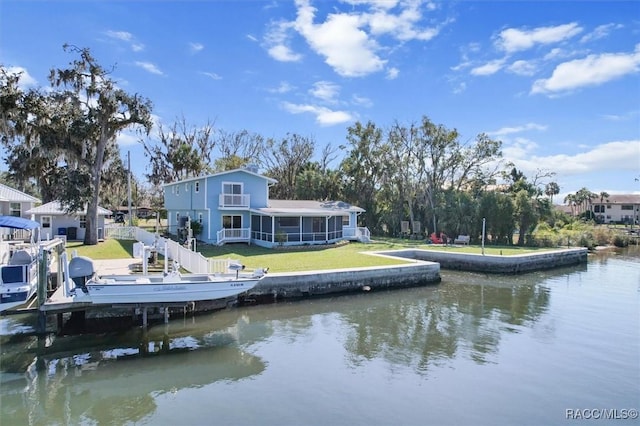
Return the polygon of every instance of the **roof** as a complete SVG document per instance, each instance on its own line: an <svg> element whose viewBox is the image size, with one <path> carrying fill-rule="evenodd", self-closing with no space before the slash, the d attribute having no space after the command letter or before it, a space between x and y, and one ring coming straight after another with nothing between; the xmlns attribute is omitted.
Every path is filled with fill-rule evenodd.
<svg viewBox="0 0 640 426"><path fill-rule="evenodd" d="M592 199L592 203L597 204L640 204L640 194L612 194L606 197L600 203L600 197Z"/></svg>
<svg viewBox="0 0 640 426"><path fill-rule="evenodd" d="M361 213L366 210L342 201L324 201L302 200L269 200L267 207L252 210L256 212L272 215L324 215L328 214L333 215L338 215L341 213L353 213L351 212Z"/></svg>
<svg viewBox="0 0 640 426"><path fill-rule="evenodd" d="M260 177L266 179L270 183L274 184L277 183L277 180L260 174L256 171L250 170L246 168L239 168L235 169L206 175L199 176L178 181L170 183L164 184L163 187L165 187L183 183L195 181L195 180L206 179L212 177L216 177L237 172L243 172L251 175Z"/></svg>
<svg viewBox="0 0 640 426"><path fill-rule="evenodd" d="M3 184L0 184L0 201L17 202L30 202L37 203L42 200L12 188Z"/></svg>
<svg viewBox="0 0 640 426"><path fill-rule="evenodd" d="M41 214L56 215L67 215L68 213L64 211L59 201L53 201L31 209L30 209L25 212L27 214ZM99 206L98 209L98 215L111 215L112 212ZM86 206L83 211L78 211L74 214L86 214Z"/></svg>

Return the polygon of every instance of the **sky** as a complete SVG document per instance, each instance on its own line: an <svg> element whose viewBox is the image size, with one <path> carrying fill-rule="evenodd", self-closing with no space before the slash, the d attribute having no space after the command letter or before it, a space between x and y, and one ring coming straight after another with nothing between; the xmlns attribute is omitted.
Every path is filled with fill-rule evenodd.
<svg viewBox="0 0 640 426"><path fill-rule="evenodd" d="M225 132L249 131L280 140L293 132L314 139L318 155L327 144L336 147L346 143L347 129L358 121L388 128L396 122L409 126L425 117L459 133L461 143L472 143L480 132L502 141L503 157L531 178L537 173L553 172L560 187L559 199L584 187L596 193L640 193L640 1L487 1L355 0L333 1L305 0L118 1L4 0L0 4L0 65L22 74L23 88L48 86L49 69L66 67L76 56L62 49L65 43L88 49L103 67L108 68L119 87L152 100L154 123L169 126L182 118L194 129L209 122ZM141 178L148 170L142 147L133 134L118 137L123 159L130 152L132 171Z"/></svg>

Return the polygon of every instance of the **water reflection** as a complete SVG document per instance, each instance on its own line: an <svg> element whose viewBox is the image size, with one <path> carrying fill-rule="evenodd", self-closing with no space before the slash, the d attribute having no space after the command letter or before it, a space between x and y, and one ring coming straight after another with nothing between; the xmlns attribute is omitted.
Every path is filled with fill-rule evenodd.
<svg viewBox="0 0 640 426"><path fill-rule="evenodd" d="M3 345L2 362L2 424L121 424L138 421L156 411L156 397L168 393L174 394L186 389L198 388L219 381L237 381L262 372L266 366L261 359L240 349L236 344L234 335L223 331L197 335L183 328L176 330L163 327L145 332L134 330L129 333L97 336L86 335L66 338L26 339L20 344L12 343L12 350L4 351L9 345ZM26 360L32 360L25 368Z"/></svg>

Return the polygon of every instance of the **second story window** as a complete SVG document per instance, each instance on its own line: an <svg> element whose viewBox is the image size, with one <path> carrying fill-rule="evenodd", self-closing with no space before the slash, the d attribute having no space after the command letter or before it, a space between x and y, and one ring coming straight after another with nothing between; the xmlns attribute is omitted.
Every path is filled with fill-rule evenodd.
<svg viewBox="0 0 640 426"><path fill-rule="evenodd" d="M193 184L195 185L194 188L195 192L198 193L199 191L199 181L197 181Z"/></svg>

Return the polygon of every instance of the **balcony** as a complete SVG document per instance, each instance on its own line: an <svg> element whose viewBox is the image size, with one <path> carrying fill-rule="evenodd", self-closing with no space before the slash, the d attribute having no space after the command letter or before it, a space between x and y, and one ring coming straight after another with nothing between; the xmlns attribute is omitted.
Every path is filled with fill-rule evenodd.
<svg viewBox="0 0 640 426"><path fill-rule="evenodd" d="M220 245L230 242L250 242L250 228L234 228L232 229L226 228L217 231L217 244Z"/></svg>
<svg viewBox="0 0 640 426"><path fill-rule="evenodd" d="M250 208L250 194L219 194L219 208Z"/></svg>

